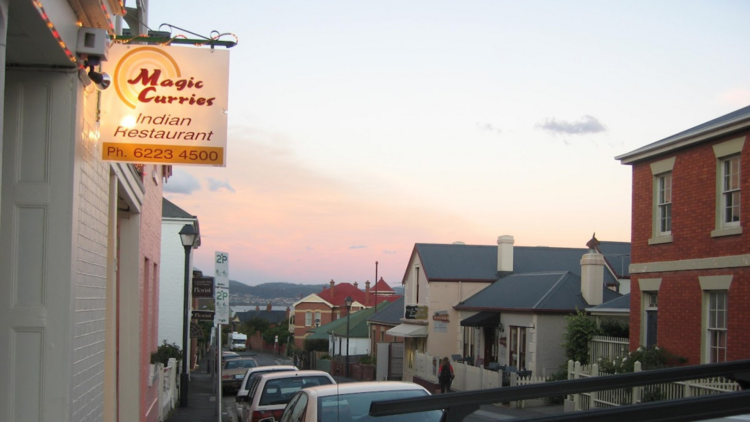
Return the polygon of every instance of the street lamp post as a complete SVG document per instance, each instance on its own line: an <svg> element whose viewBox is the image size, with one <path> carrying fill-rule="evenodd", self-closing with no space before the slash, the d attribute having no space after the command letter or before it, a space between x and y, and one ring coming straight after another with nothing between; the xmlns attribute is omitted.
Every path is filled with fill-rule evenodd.
<svg viewBox="0 0 750 422"><path fill-rule="evenodd" d="M350 314L351 308L353 301L351 297L347 295L345 302L347 309L347 318L346 341L346 368L345 373L347 378L349 378L349 330Z"/></svg>
<svg viewBox="0 0 750 422"><path fill-rule="evenodd" d="M182 369L180 377L180 407L188 407L188 387L189 379L188 366L189 356L188 349L189 341L188 332L190 321L190 316L188 303L189 299L190 277L190 253L197 237L197 234L192 224L185 224L179 233L183 247L184 245L185 255L184 288L183 312L183 346Z"/></svg>

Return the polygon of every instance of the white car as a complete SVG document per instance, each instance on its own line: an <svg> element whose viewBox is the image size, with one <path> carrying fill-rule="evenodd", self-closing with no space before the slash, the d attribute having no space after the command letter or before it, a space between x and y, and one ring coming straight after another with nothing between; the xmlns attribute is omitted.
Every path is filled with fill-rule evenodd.
<svg viewBox="0 0 750 422"><path fill-rule="evenodd" d="M297 392L285 409L279 422L440 422L443 412L439 410L375 417L369 416L370 404L374 401L378 401L429 396L430 392L423 387L409 382L384 381L380 382L361 382L340 384L308 388Z"/></svg>
<svg viewBox="0 0 750 422"><path fill-rule="evenodd" d="M291 365L270 365L268 366L260 366L252 368L248 368L241 383L235 399L237 404L237 414L242 415L244 406L249 405L250 398L249 395L250 379L254 376L260 377L260 374L283 371L287 372L292 371L298 371L298 367Z"/></svg>
<svg viewBox="0 0 750 422"><path fill-rule="evenodd" d="M303 370L290 372L273 372L251 377L248 396L248 402L243 406L242 413L239 417L242 422L258 422L263 419L268 422L279 420L287 404L298 391L311 387L331 384L335 384L335 380L326 372L314 370Z"/></svg>

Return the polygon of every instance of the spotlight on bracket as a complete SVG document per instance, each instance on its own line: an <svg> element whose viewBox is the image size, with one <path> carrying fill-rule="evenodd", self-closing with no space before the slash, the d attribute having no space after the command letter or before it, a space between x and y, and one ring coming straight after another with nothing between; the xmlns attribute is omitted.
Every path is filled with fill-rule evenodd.
<svg viewBox="0 0 750 422"><path fill-rule="evenodd" d="M87 75L89 79L93 82L98 90L102 91L107 89L111 84L111 79L110 75L105 72L97 72L93 69L101 63L100 57L92 56L85 61L85 66L89 68Z"/></svg>
<svg viewBox="0 0 750 422"><path fill-rule="evenodd" d="M107 89L111 84L111 77L105 72L101 73L94 71L93 66L89 66L88 76L95 85L98 90L102 91Z"/></svg>

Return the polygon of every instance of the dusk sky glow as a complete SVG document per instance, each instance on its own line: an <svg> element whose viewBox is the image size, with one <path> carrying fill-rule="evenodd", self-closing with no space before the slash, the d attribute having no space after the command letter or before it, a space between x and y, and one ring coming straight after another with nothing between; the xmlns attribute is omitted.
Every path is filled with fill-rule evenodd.
<svg viewBox="0 0 750 422"><path fill-rule="evenodd" d="M236 33L240 43L230 50L228 165L224 168L176 166L163 195L199 219L203 240L196 254L195 267L211 271L215 250L230 253L230 278L251 285L277 281L312 284L374 280L376 260L379 274L393 287L400 285L414 243L453 243L495 245L498 235L513 235L517 246L584 247L594 231L600 240L630 241L631 168L620 164L615 157L750 104L750 57L748 53L750 3L742 1L564 1L436 0L351 2L338 0L240 1L157 0L150 3L149 27L157 31L163 22L206 36L212 31Z"/></svg>

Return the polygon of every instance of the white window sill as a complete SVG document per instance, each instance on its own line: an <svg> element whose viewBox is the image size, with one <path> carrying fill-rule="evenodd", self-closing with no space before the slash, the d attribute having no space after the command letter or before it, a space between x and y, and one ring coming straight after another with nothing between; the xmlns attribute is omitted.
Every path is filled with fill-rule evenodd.
<svg viewBox="0 0 750 422"><path fill-rule="evenodd" d="M727 227L711 231L711 237L720 237L725 236L738 235L742 234L742 228L741 226L738 226L734 227Z"/></svg>
<svg viewBox="0 0 750 422"><path fill-rule="evenodd" d="M671 234L669 235L664 235L651 238L648 240L648 244L651 245L668 243L672 243L673 242L673 238Z"/></svg>

